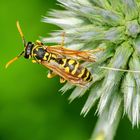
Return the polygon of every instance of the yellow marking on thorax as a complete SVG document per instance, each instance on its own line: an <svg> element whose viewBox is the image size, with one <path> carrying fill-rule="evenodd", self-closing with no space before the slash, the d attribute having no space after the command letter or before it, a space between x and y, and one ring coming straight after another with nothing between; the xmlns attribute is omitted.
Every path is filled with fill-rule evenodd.
<svg viewBox="0 0 140 140"><path fill-rule="evenodd" d="M32 56L36 56L37 55L33 53L35 49L36 50L38 51L38 45L36 45L32 50L31 54Z"/></svg>
<svg viewBox="0 0 140 140"><path fill-rule="evenodd" d="M61 66L64 66L66 63L67 59L64 58L62 59L63 63Z"/></svg>
<svg viewBox="0 0 140 140"><path fill-rule="evenodd" d="M69 60L68 64L71 65L75 63L75 60Z"/></svg>
<svg viewBox="0 0 140 140"><path fill-rule="evenodd" d="M65 72L69 73L70 70L69 67L66 67L65 70Z"/></svg>
<svg viewBox="0 0 140 140"><path fill-rule="evenodd" d="M45 54L45 57L49 55L49 53L47 51Z"/></svg>
<svg viewBox="0 0 140 140"><path fill-rule="evenodd" d="M50 61L51 55L53 54L50 53L47 61Z"/></svg>
<svg viewBox="0 0 140 140"><path fill-rule="evenodd" d="M82 77L83 73L84 75L85 69L84 67L81 72L78 76L79 78Z"/></svg>
<svg viewBox="0 0 140 140"><path fill-rule="evenodd" d="M39 48L43 48L41 47L43 46L37 45L34 47L38 52Z"/></svg>
<svg viewBox="0 0 140 140"><path fill-rule="evenodd" d="M75 74L79 66L79 62L76 62L78 63L74 66L74 70L71 72L73 76Z"/></svg>
<svg viewBox="0 0 140 140"><path fill-rule="evenodd" d="M46 60L44 61L48 60L47 56L49 56L49 53L46 52L43 58L43 60Z"/></svg>

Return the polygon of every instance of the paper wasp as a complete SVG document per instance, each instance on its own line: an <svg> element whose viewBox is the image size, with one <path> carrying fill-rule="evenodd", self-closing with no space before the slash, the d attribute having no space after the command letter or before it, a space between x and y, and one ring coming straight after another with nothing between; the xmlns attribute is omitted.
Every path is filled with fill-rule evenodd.
<svg viewBox="0 0 140 140"><path fill-rule="evenodd" d="M84 86L91 82L93 78L92 75L89 70L81 65L79 61L82 60L80 61L96 62L95 57L92 53L97 52L103 50L99 48L97 49L84 51L72 50L64 47L64 41L65 33L62 34L62 39L61 44L53 46L45 46L42 42L37 40L35 43L31 42L26 43L24 36L18 21L17 22L16 24L21 37L24 45L24 50L16 57L11 60L6 64L6 68L12 63L18 59L19 59L23 54L25 58L28 59L32 58L32 62L34 63L38 63L50 69L50 71L48 74L48 78L51 78L57 75L61 76L60 77L60 82L63 83L66 81L68 81L75 85Z"/></svg>

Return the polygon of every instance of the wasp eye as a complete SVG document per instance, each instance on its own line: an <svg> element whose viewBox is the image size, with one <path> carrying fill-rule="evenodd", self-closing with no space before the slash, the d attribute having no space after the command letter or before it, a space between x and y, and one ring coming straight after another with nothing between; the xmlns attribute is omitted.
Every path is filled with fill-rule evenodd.
<svg viewBox="0 0 140 140"><path fill-rule="evenodd" d="M32 48L33 50L34 44L32 42L28 42L26 48L25 49L25 53L24 57L27 59L31 56Z"/></svg>

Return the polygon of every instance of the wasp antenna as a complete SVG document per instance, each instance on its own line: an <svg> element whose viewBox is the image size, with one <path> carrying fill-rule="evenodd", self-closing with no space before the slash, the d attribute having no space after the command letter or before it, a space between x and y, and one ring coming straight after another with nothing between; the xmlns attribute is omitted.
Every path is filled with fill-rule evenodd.
<svg viewBox="0 0 140 140"><path fill-rule="evenodd" d="M22 31L20 26L19 21L16 22L17 28L23 41L24 47L26 46L26 42Z"/></svg>
<svg viewBox="0 0 140 140"><path fill-rule="evenodd" d="M105 69L115 71L125 72L136 73L140 73L140 71L138 70L129 70L116 68L108 67L102 66L98 68Z"/></svg>
<svg viewBox="0 0 140 140"><path fill-rule="evenodd" d="M17 57L14 58L7 63L5 67L6 68L8 68L10 64L11 64L19 58Z"/></svg>
<svg viewBox="0 0 140 140"><path fill-rule="evenodd" d="M20 56L22 56L24 52L23 50L20 54L8 62L7 63L5 66L5 68L8 68L9 66L10 65L14 62L20 58Z"/></svg>

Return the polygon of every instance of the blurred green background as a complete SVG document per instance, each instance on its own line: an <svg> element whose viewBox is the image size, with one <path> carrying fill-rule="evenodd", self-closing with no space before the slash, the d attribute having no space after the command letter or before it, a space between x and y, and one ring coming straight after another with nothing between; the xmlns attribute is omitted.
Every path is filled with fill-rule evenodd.
<svg viewBox="0 0 140 140"><path fill-rule="evenodd" d="M47 79L47 69L46 69L39 65L35 64L28 60L25 60L23 57L16 62L7 69L4 68L6 62L13 58L23 50L23 45L15 24L17 20L19 20L23 31L27 41L34 41L40 37L38 36L47 36L49 32L50 32L58 28L56 26L40 22L41 18L46 15L47 11L53 8L60 9L55 0L23 0L25 1L16 0L10 1L12 0L0 0L0 38L1 42L0 47L0 140L88 140L96 123L97 118L94 116L95 108L91 111L85 119L80 115L80 111L82 107L87 96L75 101L70 105L67 99L70 93L66 93L63 97L60 92L57 91L63 86L59 83L59 78ZM120 140L125 138L128 140L133 140L131 139L140 140L140 130L136 128L132 130L131 125L128 119L124 118L121 122L119 126L115 140Z"/></svg>

